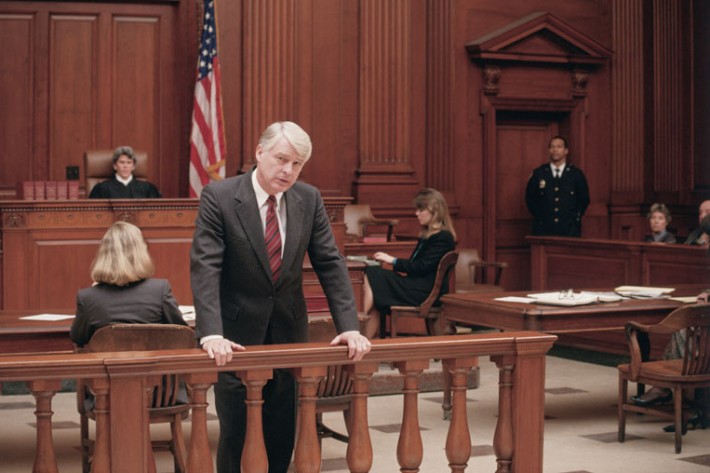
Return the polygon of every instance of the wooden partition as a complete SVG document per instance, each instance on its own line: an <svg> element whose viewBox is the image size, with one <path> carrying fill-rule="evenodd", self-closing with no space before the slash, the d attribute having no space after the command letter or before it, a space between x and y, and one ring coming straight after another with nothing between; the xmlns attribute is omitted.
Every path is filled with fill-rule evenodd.
<svg viewBox="0 0 710 473"><path fill-rule="evenodd" d="M0 255L0 287L0 309L45 308L49 307L64 308L75 306L76 291L91 284L89 269L103 234L112 223L119 220L133 223L141 228L156 266L156 277L169 279L178 302L187 305L193 304L189 276L189 254L198 207L198 199L164 199L136 200L0 201L0 240L2 244ZM323 198L340 251L345 252L345 226L343 220L343 207L351 201L350 197ZM317 294L320 288L315 276L304 276L306 294ZM362 284L362 264L351 264L354 280ZM307 265L306 273L312 272Z"/></svg>
<svg viewBox="0 0 710 473"><path fill-rule="evenodd" d="M478 356L489 356L499 369L499 400L495 432L487 432L495 453L498 472L541 473L543 452L545 356L556 337L533 332L510 332L460 336L375 340L372 351L361 361L353 364L347 357L347 347L318 343L251 347L248 351L236 353L230 364L219 368L202 350L193 349L140 352L131 354L111 353L0 356L0 381L26 381L36 399L37 430L34 472L57 472L52 437L52 399L62 379L83 377L95 394L97 406L104 406L96 420L96 442L92 472L150 472L150 458L146 450L148 429L142 428L147 407L146 378L167 373L181 373L189 386L192 409L187 472L208 473L214 471L207 430L207 391L217 379L217 371L235 371L246 384L249 396L247 430L243 465L245 471L266 471L266 453L261 430L262 387L276 368L292 369L299 385L298 431L294 459L297 472L318 472L321 458L317 436L315 407L317 387L329 366L343 365L352 383L351 427L346 457L349 471L360 472L371 471L374 447L379 455L396 455L402 471L418 471L425 454L444 449L447 457L436 471L464 472L471 453L469 425L476 417L467 413L466 377ZM382 362L393 363L405 378L404 400L399 444L396 453L371 444L367 414L368 382ZM451 378L452 395L452 415L447 436L434 445L423 446L417 407L420 377L431 359L440 359Z"/></svg>
<svg viewBox="0 0 710 473"><path fill-rule="evenodd" d="M552 237L531 237L526 237L531 245L531 286L533 290L551 290L567 288L576 288L614 287L622 285L670 286L681 284L710 283L710 254L707 249L686 245L679 245L629 242L613 240Z"/></svg>

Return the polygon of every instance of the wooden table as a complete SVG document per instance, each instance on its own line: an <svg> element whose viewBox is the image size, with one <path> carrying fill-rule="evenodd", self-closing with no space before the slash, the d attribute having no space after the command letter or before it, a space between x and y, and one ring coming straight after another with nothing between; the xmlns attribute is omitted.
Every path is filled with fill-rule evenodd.
<svg viewBox="0 0 710 473"><path fill-rule="evenodd" d="M74 315L76 309L52 309L46 310L18 309L16 310L0 310L0 354L16 354L46 352L73 351L73 345L69 337L69 331L74 318L57 321L40 321L21 319L25 316L45 313Z"/></svg>
<svg viewBox="0 0 710 473"><path fill-rule="evenodd" d="M594 339L587 348L599 351L627 354L628 348L624 340L623 331L625 324L631 320L648 324L658 323L673 310L683 305L683 303L667 299L626 299L619 302L599 303L568 307L500 301L495 299L510 296L524 297L535 290L523 292L503 292L448 294L440 298L443 304L442 317L450 322L489 327L506 331L529 330L551 333L559 335L585 333L595 335L604 334L601 338ZM654 340L654 352L651 351L651 341L641 339L643 356L648 359L651 353L657 358L667 343L667 339ZM688 284L675 286L674 296L696 296L709 285ZM450 410L450 394L448 377L446 377L447 389L445 387L443 409L446 418ZM609 332L617 332L619 348L609 342ZM612 291L608 289L588 289L599 292ZM643 386L639 385L639 393L643 393Z"/></svg>
<svg viewBox="0 0 710 473"><path fill-rule="evenodd" d="M591 332L623 329L626 323L632 320L644 323L656 323L683 303L666 299L626 299L619 302L601 303L568 307L548 305L498 301L497 298L512 296L524 297L533 291L525 292L510 292L451 294L446 295L441 298L443 305L443 317L448 321L471 325L479 325L504 330L531 330L558 334L580 332ZM706 285L683 285L677 287L674 296L695 296L705 289ZM592 291L610 291L610 289L593 289Z"/></svg>

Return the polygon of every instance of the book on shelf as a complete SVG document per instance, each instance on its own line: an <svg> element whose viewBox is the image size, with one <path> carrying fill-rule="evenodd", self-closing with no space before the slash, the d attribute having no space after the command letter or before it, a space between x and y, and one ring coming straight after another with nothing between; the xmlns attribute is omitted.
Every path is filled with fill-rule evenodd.
<svg viewBox="0 0 710 473"><path fill-rule="evenodd" d="M73 180L71 181L67 181L68 195L68 199L72 200L76 200L79 199L79 181Z"/></svg>
<svg viewBox="0 0 710 473"><path fill-rule="evenodd" d="M34 199L37 200L46 200L45 183L45 181L34 181Z"/></svg>
<svg viewBox="0 0 710 473"><path fill-rule="evenodd" d="M68 199L68 194L67 181L57 181L57 199L60 200L64 200Z"/></svg>
<svg viewBox="0 0 710 473"><path fill-rule="evenodd" d="M56 200L57 198L57 181L46 181L45 184L45 198L48 200Z"/></svg>
<svg viewBox="0 0 710 473"><path fill-rule="evenodd" d="M16 189L16 195L18 199L29 200L34 200L34 181L18 181Z"/></svg>

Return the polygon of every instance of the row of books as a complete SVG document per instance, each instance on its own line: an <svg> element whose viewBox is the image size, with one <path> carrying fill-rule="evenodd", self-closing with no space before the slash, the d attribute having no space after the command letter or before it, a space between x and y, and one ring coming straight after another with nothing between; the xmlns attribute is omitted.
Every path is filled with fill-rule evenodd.
<svg viewBox="0 0 710 473"><path fill-rule="evenodd" d="M79 181L74 180L72 181L22 181L17 183L16 195L18 199L29 200L74 200L79 199Z"/></svg>

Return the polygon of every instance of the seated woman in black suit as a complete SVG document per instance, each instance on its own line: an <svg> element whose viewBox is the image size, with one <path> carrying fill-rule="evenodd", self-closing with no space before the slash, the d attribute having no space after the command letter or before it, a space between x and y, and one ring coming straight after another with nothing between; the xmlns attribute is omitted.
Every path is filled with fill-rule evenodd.
<svg viewBox="0 0 710 473"><path fill-rule="evenodd" d="M150 278L154 272L154 266L141 232L139 228L127 222L116 222L108 230L103 237L98 251L91 268L91 276L94 282L91 287L82 289L77 293L77 314L70 331L70 337L77 346L82 347L88 342L96 330L104 326L115 323L162 323L186 325L167 280Z"/></svg>
<svg viewBox="0 0 710 473"><path fill-rule="evenodd" d="M115 199L135 198L139 199L146 198L160 198L161 194L155 185L148 182L135 179L133 175L136 165L137 159L133 149L128 146L122 146L115 149L112 159L113 163L113 167L116 172L114 178L100 183L93 187L88 198Z"/></svg>
<svg viewBox="0 0 710 473"><path fill-rule="evenodd" d="M667 228L671 221L671 217L669 209L664 204L658 203L653 203L647 216L652 233L644 237L644 242L667 243L676 243L676 239L675 235L669 232Z"/></svg>
<svg viewBox="0 0 710 473"><path fill-rule="evenodd" d="M418 243L409 259L396 258L384 252L374 253L374 259L381 262L392 264L393 271L386 270L379 266L367 266L364 284L364 310L369 313L376 322L379 318L380 336L384 336L384 314L388 313L390 307L395 305L418 306L425 300L433 288L438 264L444 255L455 248L456 235L445 199L440 192L431 188L424 188L418 192L414 199L415 212L422 229ZM376 332L376 325L367 331ZM375 335L368 332L367 337Z"/></svg>

